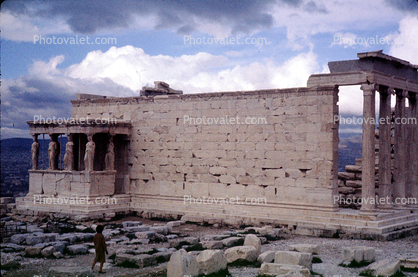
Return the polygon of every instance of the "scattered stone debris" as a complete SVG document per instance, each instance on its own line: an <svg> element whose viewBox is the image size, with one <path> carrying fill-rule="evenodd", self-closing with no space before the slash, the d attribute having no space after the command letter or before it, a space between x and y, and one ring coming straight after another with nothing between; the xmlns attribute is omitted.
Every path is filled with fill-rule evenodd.
<svg viewBox="0 0 418 277"><path fill-rule="evenodd" d="M287 244L286 240L276 241L288 237L286 230L269 226L229 230L208 228L211 232L196 233L194 225L186 225L181 221L158 223L134 221L126 221L118 223L106 223L104 232L110 252L105 265L111 272L119 270L143 270L137 272L161 272L169 277L186 275L193 276L214 274L227 275L239 269L250 272L244 276L310 276L315 276L312 270L321 267L312 263L313 256L325 259L330 247L321 244L296 241ZM73 264L64 267L66 261L93 255L94 247L92 240L94 234L90 232L96 228L97 223L84 222L76 225L72 232L64 233L59 230L50 233L40 224L31 223L27 225L15 222L17 226L26 226L27 232L14 234L4 239L0 245L1 253L2 276L15 276L13 273L23 269L33 262L56 261L45 268L44 274L61 274L86 276L92 273L89 267L80 267ZM385 259L384 251L367 246L360 246L341 247L335 256L346 263L356 262L361 265L356 269L339 267L343 270L355 270L356 274L363 272L372 276L383 275L399 271L403 265L409 265L414 262L414 258ZM334 266L338 269L338 261Z"/></svg>

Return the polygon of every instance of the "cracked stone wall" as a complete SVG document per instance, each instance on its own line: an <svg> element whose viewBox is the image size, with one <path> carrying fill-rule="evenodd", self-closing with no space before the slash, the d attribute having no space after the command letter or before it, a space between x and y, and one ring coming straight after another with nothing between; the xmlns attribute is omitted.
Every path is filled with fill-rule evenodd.
<svg viewBox="0 0 418 277"><path fill-rule="evenodd" d="M337 193L338 125L333 123L334 115L338 115L337 94L332 87L239 92L173 95L150 97L112 98L87 100L83 99L73 101L73 117L108 117L131 121L132 125L129 148L129 183L124 191L132 195L132 207L139 209L162 209L181 212L191 208L183 203L184 196L189 195L193 197L237 197L266 198L269 207L303 207L307 209L335 210L336 206L333 202L333 195ZM184 120L188 118L235 118L239 116L240 120L250 117L266 119L266 124L209 124L196 125ZM208 207L201 206L192 208L197 212ZM246 209L242 206L234 210L242 213Z"/></svg>

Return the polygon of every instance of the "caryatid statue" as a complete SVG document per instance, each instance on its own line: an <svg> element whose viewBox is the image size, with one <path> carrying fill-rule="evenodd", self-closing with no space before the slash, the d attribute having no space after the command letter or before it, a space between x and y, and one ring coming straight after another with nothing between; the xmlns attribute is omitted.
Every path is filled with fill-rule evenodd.
<svg viewBox="0 0 418 277"><path fill-rule="evenodd" d="M64 169L70 171L72 171L74 168L74 145L73 138L72 134L68 134L67 137L68 137L68 141L66 145L66 148L64 158Z"/></svg>
<svg viewBox="0 0 418 277"><path fill-rule="evenodd" d="M114 170L115 156L114 149L113 136L110 136L109 143L107 147L107 151L105 157L105 170Z"/></svg>
<svg viewBox="0 0 418 277"><path fill-rule="evenodd" d="M57 141L57 136L56 134L52 134L50 135L51 141L49 144L48 150L49 168L49 169L53 170L57 170L58 168L58 162L60 146L58 142Z"/></svg>
<svg viewBox="0 0 418 277"><path fill-rule="evenodd" d="M38 164L39 152L40 144L38 141L38 135L36 134L32 136L33 138L33 142L31 147L32 163L32 168L33 170L37 170L38 168Z"/></svg>
<svg viewBox="0 0 418 277"><path fill-rule="evenodd" d="M88 136L88 142L86 145L86 149L84 158L84 162L85 170L88 171L93 171L94 165L95 148L95 144L93 141L93 136L94 135L90 134Z"/></svg>

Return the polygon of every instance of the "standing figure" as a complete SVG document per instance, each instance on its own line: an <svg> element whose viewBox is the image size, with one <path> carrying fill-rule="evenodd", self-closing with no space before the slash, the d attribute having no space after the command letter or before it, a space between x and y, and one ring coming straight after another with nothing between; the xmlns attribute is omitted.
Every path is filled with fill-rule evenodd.
<svg viewBox="0 0 418 277"><path fill-rule="evenodd" d="M84 158L84 162L85 170L88 171L93 171L94 165L95 148L95 144L93 141L93 136L94 135L90 134L88 136L88 142L86 145L86 149Z"/></svg>
<svg viewBox="0 0 418 277"><path fill-rule="evenodd" d="M95 251L96 255L91 268L93 270L96 263L99 262L100 266L99 273L106 273L101 269L103 269L103 265L105 261L105 253L108 254L107 247L106 248L105 238L103 234L102 233L104 229L103 225L98 225L96 228L96 232L97 232L94 237L94 243Z"/></svg>
<svg viewBox="0 0 418 277"><path fill-rule="evenodd" d="M66 136L68 137L68 141L66 145L66 148L64 158L64 169L70 171L72 171L74 168L74 143L72 140L72 136L73 135L69 134Z"/></svg>
<svg viewBox="0 0 418 277"><path fill-rule="evenodd" d="M50 135L51 141L49 144L48 150L49 168L49 169L53 170L57 170L58 168L58 163L59 145L57 141L57 135L53 134L54 135Z"/></svg>
<svg viewBox="0 0 418 277"><path fill-rule="evenodd" d="M31 147L32 161L32 168L33 170L37 170L38 168L38 164L39 150L40 144L38 141L38 135L34 134L36 135L33 135L33 142Z"/></svg>
<svg viewBox="0 0 418 277"><path fill-rule="evenodd" d="M107 149L107 152L105 156L105 170L114 170L115 155L114 151L113 136L111 136L109 142Z"/></svg>

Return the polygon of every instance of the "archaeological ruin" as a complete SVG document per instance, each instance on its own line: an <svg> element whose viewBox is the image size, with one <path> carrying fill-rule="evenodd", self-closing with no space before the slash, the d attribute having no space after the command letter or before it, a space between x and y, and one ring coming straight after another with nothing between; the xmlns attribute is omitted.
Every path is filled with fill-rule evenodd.
<svg viewBox="0 0 418 277"><path fill-rule="evenodd" d="M28 122L33 139L29 194L16 200L16 210L26 214L53 213L66 214L79 219L103 217L132 212L151 218L170 218L199 223L233 225L267 224L286 227L295 234L331 236L341 233L363 238L390 239L418 232L418 205L413 203L395 203L395 199L418 198L418 124L409 122L405 124L386 123L378 120L391 117L391 95L396 96L394 119L418 118L418 66L378 51L358 54L358 60L329 62L330 73L310 75L306 87L283 89L187 94L171 89L165 82L155 82L155 88L144 87L139 97L113 97L78 93L76 100L71 101L73 122ZM336 199L340 196L338 182L339 107L338 102L339 86L360 85L363 96L363 117L362 150L360 191L363 202L359 210L340 207ZM49 135L51 141L44 151L48 152L48 169L40 168L40 135ZM65 155L61 158L59 135L68 136ZM378 160L375 154L375 126L379 127ZM380 97L379 111L375 106L376 91ZM58 165L58 159L62 160L63 167Z"/></svg>

